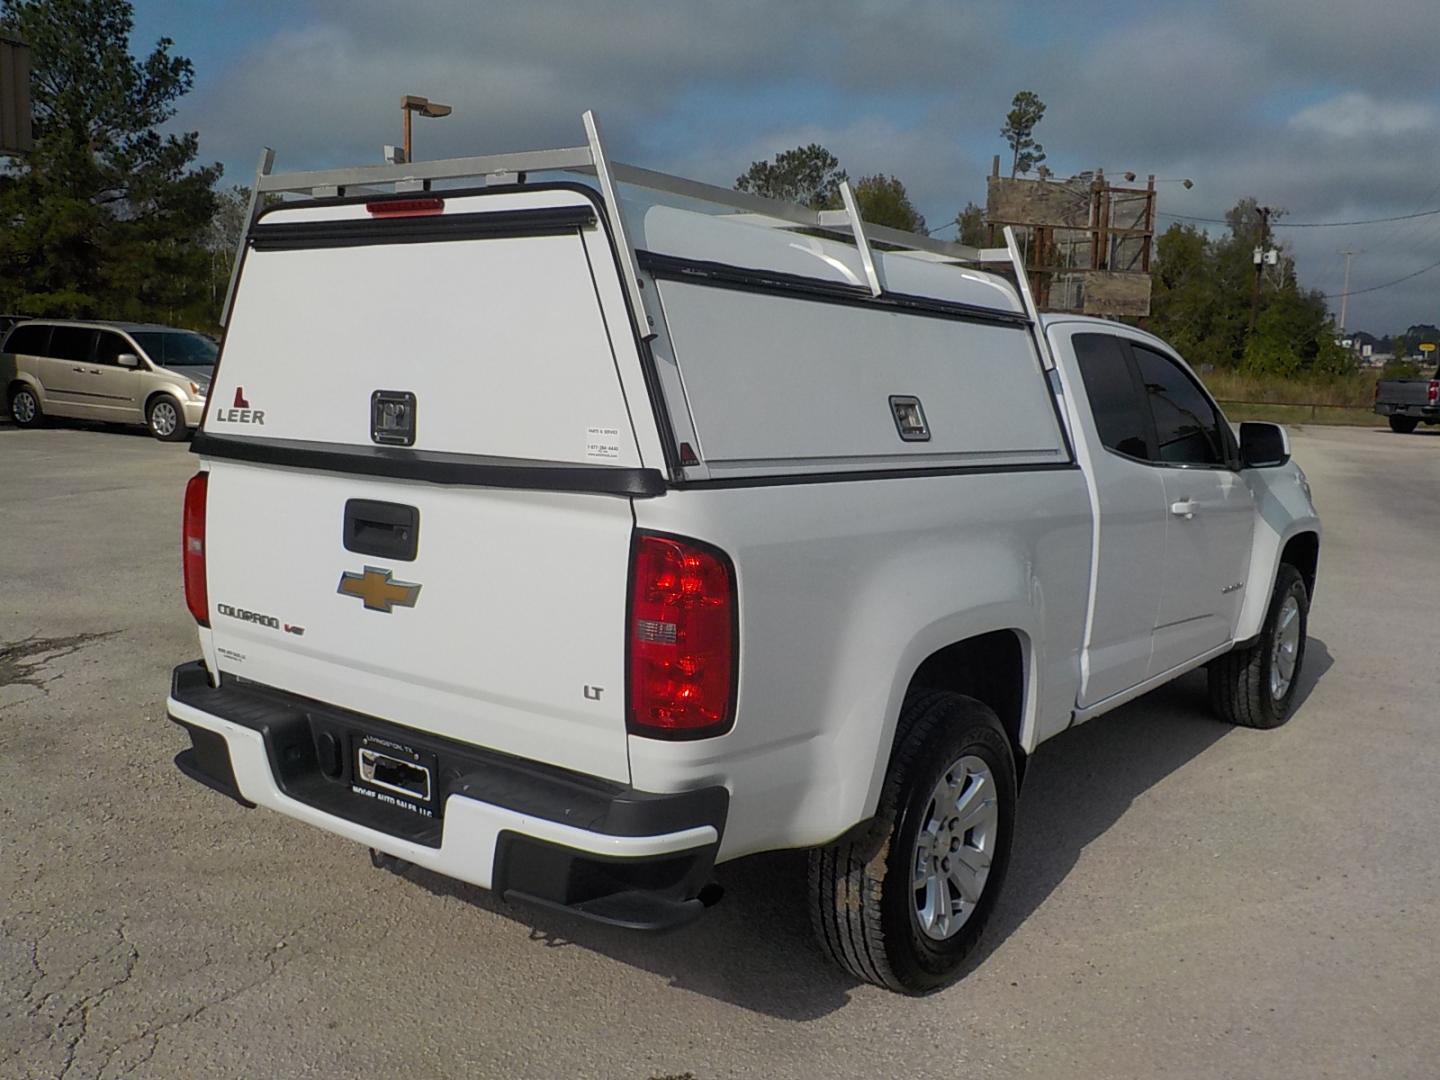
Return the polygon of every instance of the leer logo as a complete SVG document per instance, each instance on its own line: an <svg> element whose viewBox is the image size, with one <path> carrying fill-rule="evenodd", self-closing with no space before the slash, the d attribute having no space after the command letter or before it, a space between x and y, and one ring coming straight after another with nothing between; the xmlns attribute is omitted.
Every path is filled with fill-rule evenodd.
<svg viewBox="0 0 1440 1080"><path fill-rule="evenodd" d="M244 394L243 387L237 386L234 396L232 408L228 409L221 408L216 410L213 418L220 422L264 425L265 410L255 410L250 408L250 404Z"/></svg>
<svg viewBox="0 0 1440 1080"><path fill-rule="evenodd" d="M362 573L348 571L342 572L337 591L341 595L352 596L361 599L366 609L390 614L394 606L414 608L421 588L420 584L392 580L392 570L367 566Z"/></svg>

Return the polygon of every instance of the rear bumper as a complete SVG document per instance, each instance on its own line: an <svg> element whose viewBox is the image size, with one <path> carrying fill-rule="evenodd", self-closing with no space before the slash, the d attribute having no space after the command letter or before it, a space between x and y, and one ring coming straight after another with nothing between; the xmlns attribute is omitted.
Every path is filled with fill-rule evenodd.
<svg viewBox="0 0 1440 1080"><path fill-rule="evenodd" d="M177 756L176 764L187 776L248 806L266 806L415 865L519 899L569 911L600 921L641 929L660 929L683 924L701 913L728 807L728 791L719 786L670 795L653 794L446 740L233 678L213 689L200 661L176 667L167 707L171 719L191 733L192 746ZM361 734L392 740L434 757L436 774L435 814L388 805L353 782L352 741Z"/></svg>
<svg viewBox="0 0 1440 1080"><path fill-rule="evenodd" d="M1403 404L1379 402L1375 406L1375 412L1380 415L1387 416L1393 415L1408 416L1423 420L1440 420L1440 405Z"/></svg>

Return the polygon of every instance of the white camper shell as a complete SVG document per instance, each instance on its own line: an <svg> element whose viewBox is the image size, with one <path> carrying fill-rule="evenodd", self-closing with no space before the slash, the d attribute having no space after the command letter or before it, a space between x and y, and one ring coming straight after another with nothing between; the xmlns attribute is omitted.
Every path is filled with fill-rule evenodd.
<svg viewBox="0 0 1440 1080"><path fill-rule="evenodd" d="M1111 324L1041 322L1015 248L984 252L865 224L845 187L846 210L817 212L608 162L591 116L584 148L277 177L265 153L227 307L228 329L195 449L202 467L186 494L185 573L203 659L177 668L168 710L193 737L179 767L246 805L265 805L366 844L379 863L411 862L513 896L631 927L675 926L714 901L714 863L773 848L816 847L817 927L834 956L861 977L909 991L948 980L982 926L1003 875L1019 774L1037 742L1199 664L1263 641L1286 551L1308 599L1319 527L1287 450L1260 464L1215 412L1209 444L1225 520L1204 570L1244 583L1221 594L1206 577L1187 598L1163 588L1167 515L1157 441L1149 479L1114 477L1073 337L1110 333L1117 365L1162 342ZM883 841L915 884L840 904L846 881L860 889ZM1123 564L1140 568L1118 610L1095 583ZM1258 489L1284 512L1254 536ZM1112 542L1101 527L1110 492L1124 491ZM1156 637L1162 607L1189 630ZM256 212L274 191L305 196ZM1166 352L1181 382L1195 376ZM1159 532L1134 527L1149 512Z"/></svg>

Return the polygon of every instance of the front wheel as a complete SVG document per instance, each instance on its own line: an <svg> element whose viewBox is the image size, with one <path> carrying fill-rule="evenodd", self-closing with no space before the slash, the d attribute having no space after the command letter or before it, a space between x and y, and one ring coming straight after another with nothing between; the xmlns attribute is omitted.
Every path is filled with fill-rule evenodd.
<svg viewBox="0 0 1440 1080"><path fill-rule="evenodd" d="M152 435L161 441L180 441L186 437L187 431L180 407L167 396L159 396L152 400L146 410L147 425Z"/></svg>
<svg viewBox="0 0 1440 1080"><path fill-rule="evenodd" d="M43 413L35 392L27 386L21 386L11 393L9 403L11 417L18 426L23 428L39 426L43 420Z"/></svg>
<svg viewBox="0 0 1440 1080"><path fill-rule="evenodd" d="M1211 662L1208 669L1208 686L1213 709L1220 718L1237 725L1266 729L1280 726L1291 716L1306 649L1309 599L1304 579L1295 567L1281 563L1264 626L1257 642L1248 648L1233 651Z"/></svg>
<svg viewBox="0 0 1440 1080"><path fill-rule="evenodd" d="M994 906L1008 866L1016 806L1016 773L1009 741L993 711L978 701L945 691L925 691L908 697L873 828L863 837L845 838L810 854L809 879L814 927L823 948L838 965L855 977L901 993L922 994L952 983L978 940Z"/></svg>
<svg viewBox="0 0 1440 1080"><path fill-rule="evenodd" d="M1397 433L1406 434L1413 433L1417 428L1419 421L1416 417L1397 415L1391 415L1388 419L1391 430Z"/></svg>

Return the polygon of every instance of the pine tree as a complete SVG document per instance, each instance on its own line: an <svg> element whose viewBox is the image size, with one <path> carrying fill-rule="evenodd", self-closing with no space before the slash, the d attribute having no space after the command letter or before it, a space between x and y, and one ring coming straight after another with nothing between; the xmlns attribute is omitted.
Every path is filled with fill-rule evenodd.
<svg viewBox="0 0 1440 1080"><path fill-rule="evenodd" d="M134 9L126 0L0 0L0 24L30 41L33 59L32 86L36 149L0 177L0 308L36 315L135 319L203 325L212 323L204 236L217 207L213 188L221 166L195 167L198 134L163 135L156 129L175 114L175 102L193 86L191 61L171 54L172 41L163 37L142 61L129 53Z"/></svg>

